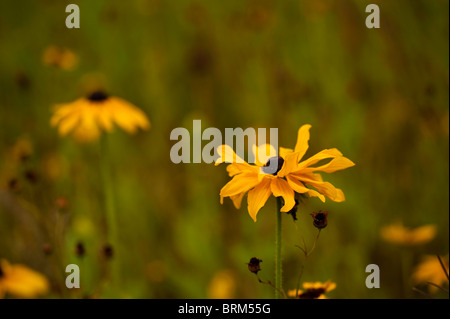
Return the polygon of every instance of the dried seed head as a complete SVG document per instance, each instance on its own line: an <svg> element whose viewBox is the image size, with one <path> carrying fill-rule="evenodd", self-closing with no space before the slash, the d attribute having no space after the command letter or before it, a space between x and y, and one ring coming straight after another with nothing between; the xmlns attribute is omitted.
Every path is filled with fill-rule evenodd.
<svg viewBox="0 0 450 319"><path fill-rule="evenodd" d="M103 247L102 251L103 255L106 259L111 259L114 255L114 251L112 246L108 244L107 244Z"/></svg>
<svg viewBox="0 0 450 319"><path fill-rule="evenodd" d="M14 178L10 179L8 183L9 189L13 191L17 191L19 189L20 185L18 179Z"/></svg>
<svg viewBox="0 0 450 319"><path fill-rule="evenodd" d="M56 207L61 210L66 209L68 206L68 201L65 197L61 196L57 198L55 202Z"/></svg>
<svg viewBox="0 0 450 319"><path fill-rule="evenodd" d="M82 242L78 242L75 247L75 254L79 257L83 257L85 254L85 247L83 243Z"/></svg>
<svg viewBox="0 0 450 319"><path fill-rule="evenodd" d="M255 274L256 274L261 270L260 265L260 263L263 261L255 257L254 257L252 258L251 258L249 263L247 263L249 271Z"/></svg>
<svg viewBox="0 0 450 319"><path fill-rule="evenodd" d="M53 251L53 249L50 243L44 243L42 247L42 249L45 255L51 255Z"/></svg>
<svg viewBox="0 0 450 319"><path fill-rule="evenodd" d="M327 225L327 218L328 212L324 212L320 211L318 212L314 212L310 215L313 217L313 224L316 228L321 229L326 227Z"/></svg>
<svg viewBox="0 0 450 319"><path fill-rule="evenodd" d="M24 174L26 179L31 183L34 184L38 181L38 176L36 172L32 170L26 170Z"/></svg>

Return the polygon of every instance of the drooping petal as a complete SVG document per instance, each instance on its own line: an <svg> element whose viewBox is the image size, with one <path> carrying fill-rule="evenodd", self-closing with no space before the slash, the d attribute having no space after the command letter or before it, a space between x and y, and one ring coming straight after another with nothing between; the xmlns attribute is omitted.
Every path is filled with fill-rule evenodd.
<svg viewBox="0 0 450 319"><path fill-rule="evenodd" d="M327 149L323 150L309 158L299 163L298 168L296 171L300 171L309 166L315 164L321 160L331 158L341 157L342 153L337 149L335 148L331 148L333 149Z"/></svg>
<svg viewBox="0 0 450 319"><path fill-rule="evenodd" d="M310 138L310 134L309 131L312 125L306 124L302 126L301 126L298 131L297 141L295 146L294 151L299 153L299 160L301 160L309 147L309 146L308 142Z"/></svg>
<svg viewBox="0 0 450 319"><path fill-rule="evenodd" d="M270 144L262 144L259 146L254 145L252 146L252 150L255 160L255 164L259 166L264 166L268 161L271 157L273 157L277 156L277 153L275 148Z"/></svg>
<svg viewBox="0 0 450 319"><path fill-rule="evenodd" d="M248 212L252 219L256 222L256 217L258 212L265 204L267 200L270 196L272 192L270 187L271 183L271 179L265 177L256 187L248 192L247 200L248 202Z"/></svg>
<svg viewBox="0 0 450 319"><path fill-rule="evenodd" d="M241 193L246 192L261 182L258 179L258 174L251 172L243 172L243 173L236 175L221 189L220 194L221 197L228 197L237 195Z"/></svg>
<svg viewBox="0 0 450 319"><path fill-rule="evenodd" d="M285 180L280 178L274 178L271 182L271 190L275 197L283 197L284 201L284 205L281 209L281 212L287 212L291 210L295 205L295 194L293 190Z"/></svg>
<svg viewBox="0 0 450 319"><path fill-rule="evenodd" d="M318 181L312 178L308 175L295 175L298 179L304 183L314 187L318 192L324 195L330 199L336 202L341 202L345 201L345 197L343 192L330 183L326 182Z"/></svg>
<svg viewBox="0 0 450 319"><path fill-rule="evenodd" d="M311 197L317 197L323 202L325 202L325 196L314 190L306 187L305 186L304 184L292 175L287 175L286 178L289 185L295 192L300 193L306 193Z"/></svg>
<svg viewBox="0 0 450 319"><path fill-rule="evenodd" d="M303 170L306 172L314 172L319 171L328 173L332 173L341 170L351 167L355 165L352 161L342 156L341 157L337 157L332 160L328 163L324 165L317 167L308 167Z"/></svg>
<svg viewBox="0 0 450 319"><path fill-rule="evenodd" d="M224 144L225 145L222 145L217 148L217 152L219 156L220 157L216 159L215 164L216 166L222 163L245 163L245 162L241 157L237 156L233 149L228 145Z"/></svg>
<svg viewBox="0 0 450 319"><path fill-rule="evenodd" d="M234 202L233 203L236 209L240 209L241 207L242 200L245 194L245 192L243 192L237 195L231 196L230 195L230 199Z"/></svg>

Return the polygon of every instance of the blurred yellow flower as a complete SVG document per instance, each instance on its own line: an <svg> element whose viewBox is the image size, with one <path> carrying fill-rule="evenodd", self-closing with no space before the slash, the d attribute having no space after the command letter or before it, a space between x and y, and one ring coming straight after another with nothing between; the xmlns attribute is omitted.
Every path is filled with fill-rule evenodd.
<svg viewBox="0 0 450 319"><path fill-rule="evenodd" d="M51 66L59 68L68 71L72 70L77 66L78 62L78 56L70 50L66 48L52 45L46 48L43 53L42 60L43 64L47 66Z"/></svg>
<svg viewBox="0 0 450 319"><path fill-rule="evenodd" d="M448 284L448 278L437 257L433 255L427 255L422 258L421 263L415 267L412 277L413 281L417 284L424 284L428 282L441 286L444 284ZM441 259L446 269L448 275L449 269L449 254ZM430 292L435 292L440 289L432 285L428 285Z"/></svg>
<svg viewBox="0 0 450 319"><path fill-rule="evenodd" d="M70 103L57 105L54 113L51 119L51 125L58 128L60 136L65 136L71 133L75 139L80 142L90 142L98 139L102 130L110 133L113 129L115 124L130 134L134 133L140 128L144 130L150 128L150 123L144 112L130 103L118 97L111 97L100 91L96 91L86 98L82 98Z"/></svg>
<svg viewBox="0 0 450 319"><path fill-rule="evenodd" d="M34 298L39 296L48 292L49 288L49 283L45 276L20 264L12 265L5 260L0 260L0 298L4 298L5 294L10 294L16 297L23 298Z"/></svg>
<svg viewBox="0 0 450 319"><path fill-rule="evenodd" d="M208 298L215 299L230 299L234 298L235 291L236 285L235 278L232 271L226 269L218 272L214 275L209 284L208 293Z"/></svg>
<svg viewBox="0 0 450 319"><path fill-rule="evenodd" d="M296 290L289 290L287 294L289 297L301 299L327 299L325 294L335 289L337 284L329 280L325 283L319 282L306 282L302 284L303 290L298 290L298 295Z"/></svg>
<svg viewBox="0 0 450 319"><path fill-rule="evenodd" d="M413 229L405 227L401 222L398 222L393 224L382 227L380 231L380 235L385 241L401 245L406 245L408 246L424 244L430 241L435 237L437 230L435 225L426 225L419 227Z"/></svg>
<svg viewBox="0 0 450 319"><path fill-rule="evenodd" d="M258 212L265 204L272 193L276 197L282 197L285 205L281 208L281 212L289 212L295 205L295 192L312 196L318 197L324 202L326 197L337 202L341 202L345 200L342 190L334 187L331 183L323 181L321 175L314 172L323 172L330 173L348 168L355 165L352 161L344 157L336 148L326 149L307 159L301 161L309 146L308 142L310 137L309 130L312 125L303 125L298 131L297 142L294 149L280 147L279 155L271 144L264 144L258 147L254 146L253 150L256 160L256 165L250 165L236 155L229 145L221 145L217 150L220 157L216 161L216 165L224 162L229 163L227 170L232 180L223 187L220 192L220 199L223 204L223 197L230 197L236 208L240 208L243 197L248 191L248 211L252 219L256 222L256 216ZM333 159L324 165L316 167L310 166L326 159Z"/></svg>

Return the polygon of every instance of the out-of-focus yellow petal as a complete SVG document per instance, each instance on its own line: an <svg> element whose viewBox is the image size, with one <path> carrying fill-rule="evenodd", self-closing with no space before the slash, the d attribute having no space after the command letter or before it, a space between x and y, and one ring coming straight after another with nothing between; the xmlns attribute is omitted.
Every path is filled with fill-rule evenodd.
<svg viewBox="0 0 450 319"><path fill-rule="evenodd" d="M0 260L1 266L3 272L3 276L0 280L0 289L17 297L24 298L33 298L46 293L49 289L49 283L45 276L23 265L11 265L4 260Z"/></svg>
<svg viewBox="0 0 450 319"><path fill-rule="evenodd" d="M256 222L256 216L259 211L265 204L267 200L270 196L272 192L271 191L271 179L265 177L255 188L249 191L247 199L248 203L248 212L252 219Z"/></svg>
<svg viewBox="0 0 450 319"><path fill-rule="evenodd" d="M295 205L295 194L293 190L285 180L280 178L273 178L271 184L271 190L275 197L283 197L284 201L284 205L281 209L281 212L289 212Z"/></svg>
<svg viewBox="0 0 450 319"><path fill-rule="evenodd" d="M309 131L312 125L306 124L302 126L301 126L298 131L297 141L295 146L294 151L299 153L299 159L302 159L306 152L309 147L309 146L308 142L310 138L310 134Z"/></svg>
<svg viewBox="0 0 450 319"><path fill-rule="evenodd" d="M382 238L386 241L397 244L404 245L417 245L424 244L430 241L435 237L437 230L435 225L425 225L415 229L411 229L403 226L402 222L396 222L396 223L382 227L380 230L380 234Z"/></svg>
<svg viewBox="0 0 450 319"><path fill-rule="evenodd" d="M437 285L442 286L446 284L448 287L448 280L446 275L437 257L433 255L425 255L422 259L418 266L416 266L412 275L413 282L417 284L426 284L428 281ZM449 254L441 259L448 274L449 270ZM435 292L439 289L437 287L432 285L428 285L430 292Z"/></svg>
<svg viewBox="0 0 450 319"><path fill-rule="evenodd" d="M83 115L78 111L80 110L76 110L67 116L62 119L61 120L58 125L58 131L60 135L61 136L65 136L71 132L79 123L81 119L81 115Z"/></svg>
<svg viewBox="0 0 450 319"><path fill-rule="evenodd" d="M428 242L435 238L437 231L437 227L434 225L425 225L417 228L412 231L411 236L414 240L416 243Z"/></svg>

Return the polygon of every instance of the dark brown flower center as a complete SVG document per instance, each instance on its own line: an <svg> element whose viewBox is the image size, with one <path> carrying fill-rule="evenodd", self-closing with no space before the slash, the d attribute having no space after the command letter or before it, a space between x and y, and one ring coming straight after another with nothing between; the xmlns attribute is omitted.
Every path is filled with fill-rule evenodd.
<svg viewBox="0 0 450 319"><path fill-rule="evenodd" d="M100 102L106 100L108 97L108 95L102 91L96 91L94 92L88 96L88 100L96 102Z"/></svg>
<svg viewBox="0 0 450 319"><path fill-rule="evenodd" d="M4 273L1 267L1 264L0 267L0 277L1 279L4 275Z"/></svg>
<svg viewBox="0 0 450 319"><path fill-rule="evenodd" d="M284 163L284 159L282 157L277 156L269 158L268 162L262 168L263 172L267 174L269 174L276 175L281 169Z"/></svg>
<svg viewBox="0 0 450 319"><path fill-rule="evenodd" d="M318 288L316 289L309 289L302 293L297 297L300 299L316 299L320 297L321 295L325 293L325 289L323 288Z"/></svg>

